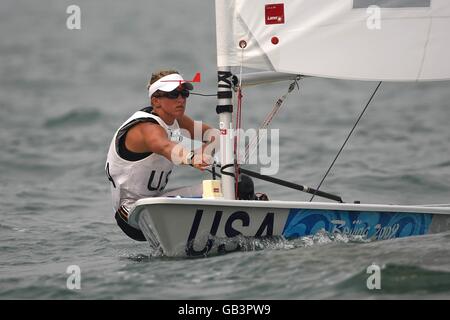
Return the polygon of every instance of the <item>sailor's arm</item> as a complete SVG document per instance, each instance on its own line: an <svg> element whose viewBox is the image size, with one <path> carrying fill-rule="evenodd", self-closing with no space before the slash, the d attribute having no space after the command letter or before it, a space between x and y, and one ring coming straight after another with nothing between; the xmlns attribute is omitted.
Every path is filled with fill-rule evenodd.
<svg viewBox="0 0 450 320"><path fill-rule="evenodd" d="M176 164L186 164L202 170L209 165L201 154L194 154L183 146L168 139L166 131L161 126L150 123L141 123L136 126L137 131L136 135L139 135L142 142L142 146L145 150L139 152L153 152L161 155Z"/></svg>

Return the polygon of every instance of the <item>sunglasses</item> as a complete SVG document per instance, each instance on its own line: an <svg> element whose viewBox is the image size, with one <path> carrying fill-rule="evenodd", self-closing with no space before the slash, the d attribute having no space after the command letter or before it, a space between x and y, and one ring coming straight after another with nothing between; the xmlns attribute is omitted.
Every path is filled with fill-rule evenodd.
<svg viewBox="0 0 450 320"><path fill-rule="evenodd" d="M166 92L160 91L157 97L166 97L170 99L177 99L179 96L180 95L184 98L188 98L190 94L189 90L185 89L180 90L176 89L172 90L174 91Z"/></svg>

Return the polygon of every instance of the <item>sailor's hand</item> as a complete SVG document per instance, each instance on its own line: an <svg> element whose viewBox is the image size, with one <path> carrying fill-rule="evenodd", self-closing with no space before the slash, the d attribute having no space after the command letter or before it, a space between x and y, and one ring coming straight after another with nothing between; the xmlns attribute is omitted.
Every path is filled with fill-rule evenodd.
<svg viewBox="0 0 450 320"><path fill-rule="evenodd" d="M213 159L212 157L208 155L203 153L198 153L200 154L195 154L192 160L192 162L191 166L202 171L206 169L208 167L213 163Z"/></svg>
<svg viewBox="0 0 450 320"><path fill-rule="evenodd" d="M183 162L183 164L189 165L193 167L202 171L204 170L212 164L214 160L211 156L204 153L196 153L192 150L186 157Z"/></svg>
<svg viewBox="0 0 450 320"><path fill-rule="evenodd" d="M192 166L202 171L213 164L214 163L214 159L211 153L215 152L214 151L214 137L211 137L211 141L202 144L202 146L189 154L187 162Z"/></svg>

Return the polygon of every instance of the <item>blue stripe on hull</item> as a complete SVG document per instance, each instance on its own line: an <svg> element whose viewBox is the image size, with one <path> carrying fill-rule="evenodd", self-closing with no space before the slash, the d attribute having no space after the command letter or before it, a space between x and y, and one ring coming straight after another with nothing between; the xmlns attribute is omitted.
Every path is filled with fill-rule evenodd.
<svg viewBox="0 0 450 320"><path fill-rule="evenodd" d="M432 215L424 213L384 212L348 211L340 211L313 209L290 209L288 218L283 231L283 236L290 239L314 234L321 230L324 230L330 233L338 233L348 235L362 236L369 239L380 240L426 234L430 226L432 219Z"/></svg>

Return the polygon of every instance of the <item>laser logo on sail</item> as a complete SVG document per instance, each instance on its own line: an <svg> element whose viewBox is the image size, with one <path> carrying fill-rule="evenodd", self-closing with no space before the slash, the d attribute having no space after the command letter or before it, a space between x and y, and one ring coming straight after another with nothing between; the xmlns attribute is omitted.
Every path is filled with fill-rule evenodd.
<svg viewBox="0 0 450 320"><path fill-rule="evenodd" d="M285 22L284 9L284 5L285 4L282 3L278 4L271 4L265 5L265 21L266 25L271 24L284 24Z"/></svg>

